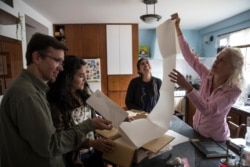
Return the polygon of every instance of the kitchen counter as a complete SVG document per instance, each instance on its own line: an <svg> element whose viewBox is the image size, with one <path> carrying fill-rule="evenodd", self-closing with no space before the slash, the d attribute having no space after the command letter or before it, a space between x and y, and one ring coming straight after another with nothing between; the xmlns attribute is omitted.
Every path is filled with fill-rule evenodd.
<svg viewBox="0 0 250 167"><path fill-rule="evenodd" d="M218 167L220 164L220 159L222 158L207 158L188 141L174 146L171 150L161 154L158 156L151 159L146 158L140 162L141 163L135 165L134 167L165 167L167 163L167 157L171 154L173 159L175 157L187 158L187 159L189 163L190 167ZM189 138L198 138L202 139L202 137L196 132L187 124L176 116L173 116L172 121L170 128L172 130L180 134Z"/></svg>
<svg viewBox="0 0 250 167"><path fill-rule="evenodd" d="M234 104L236 105L231 106L234 108L240 110L245 113L248 114L249 114L250 117L250 106L240 105Z"/></svg>

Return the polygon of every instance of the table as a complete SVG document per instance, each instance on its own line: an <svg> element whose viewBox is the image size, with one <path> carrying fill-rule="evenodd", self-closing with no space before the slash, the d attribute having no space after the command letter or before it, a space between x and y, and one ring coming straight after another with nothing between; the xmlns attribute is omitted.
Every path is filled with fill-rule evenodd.
<svg viewBox="0 0 250 167"><path fill-rule="evenodd" d="M173 146L172 150L164 153L158 156L151 159L146 158L142 160L139 164L134 165L134 167L165 167L166 165L167 157L171 154L172 154L172 158L179 157L184 158L182 157L186 157L188 160L190 167L219 167L220 165L220 159L222 158L207 158L198 150L188 141L183 143ZM179 118L175 116L173 116L173 117L170 124L170 129L180 134L189 138L202 138L198 133L194 131L191 127Z"/></svg>

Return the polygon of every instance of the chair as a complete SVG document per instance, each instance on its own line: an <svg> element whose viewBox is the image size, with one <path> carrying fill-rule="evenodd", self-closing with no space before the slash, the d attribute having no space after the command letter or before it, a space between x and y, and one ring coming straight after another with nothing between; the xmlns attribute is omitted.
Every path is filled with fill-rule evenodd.
<svg viewBox="0 0 250 167"><path fill-rule="evenodd" d="M231 116L228 116L227 118L227 122L229 127L230 133L230 137L233 138L244 138L245 136L244 137L246 130L246 124L242 124L238 125L231 121Z"/></svg>

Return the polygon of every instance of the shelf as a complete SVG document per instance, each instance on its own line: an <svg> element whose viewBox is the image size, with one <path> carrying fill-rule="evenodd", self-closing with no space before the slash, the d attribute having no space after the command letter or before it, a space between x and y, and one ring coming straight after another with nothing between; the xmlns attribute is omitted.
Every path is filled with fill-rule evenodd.
<svg viewBox="0 0 250 167"><path fill-rule="evenodd" d="M63 25L54 25L54 37L60 41L61 42L65 44L66 43L65 32L65 26Z"/></svg>

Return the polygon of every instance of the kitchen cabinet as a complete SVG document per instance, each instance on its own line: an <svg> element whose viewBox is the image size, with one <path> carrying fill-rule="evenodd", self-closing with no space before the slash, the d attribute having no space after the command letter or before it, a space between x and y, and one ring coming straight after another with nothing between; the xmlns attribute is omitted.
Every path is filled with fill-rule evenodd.
<svg viewBox="0 0 250 167"><path fill-rule="evenodd" d="M107 35L107 57L108 75L122 75L131 74L133 73L132 68L132 29L131 25L107 25L106 29Z"/></svg>
<svg viewBox="0 0 250 167"><path fill-rule="evenodd" d="M107 93L107 66L104 64L107 64L106 55L106 24L67 24L59 25L55 24L54 27L54 31L63 26L64 30L65 44L68 48L69 49L66 53L66 55L74 55L85 59L100 58L101 68L101 89L106 95ZM54 37L58 39L57 35Z"/></svg>
<svg viewBox="0 0 250 167"><path fill-rule="evenodd" d="M9 37L0 36L0 95L3 95L6 89L13 79L17 77L22 70L23 68L22 46L22 45L21 41L15 39L7 38Z"/></svg>
<svg viewBox="0 0 250 167"><path fill-rule="evenodd" d="M65 29L64 25L56 25L52 28L54 28L54 37L61 42L65 44L66 40L65 42L66 39L65 38Z"/></svg>
<svg viewBox="0 0 250 167"><path fill-rule="evenodd" d="M126 107L125 102L126 95L128 84L129 86L130 81L132 78L131 76L123 75L124 76L109 75L108 78L108 96L112 99L118 104L122 107L124 108Z"/></svg>
<svg viewBox="0 0 250 167"><path fill-rule="evenodd" d="M112 100L122 107L125 107L125 100L127 88L129 83L131 79L137 75L136 63L138 59L138 24L121 24L121 28L118 24L114 25L120 27L119 31L124 33L120 33L121 39L127 39L121 42L122 48L127 48L127 42L123 42L129 40L129 49L125 49L125 51L120 55L123 55L121 59L122 63L121 65L121 69L129 68L129 74L124 75L119 73L120 74L110 75L108 73L108 67L107 38L107 24L54 24L54 31L58 30L59 31L62 26L64 29L64 33L65 43L69 50L65 53L68 55L75 55L81 57L85 59L100 58L101 70L101 91L105 94ZM130 56L128 59L128 54L125 55L130 48L131 50ZM131 36L128 39L127 36ZM57 39L59 38L55 36Z"/></svg>
<svg viewBox="0 0 250 167"><path fill-rule="evenodd" d="M65 29L65 43L68 48L68 51L65 53L68 55L75 55L81 57L83 57L82 44L83 43L82 40L83 37L82 32L82 25L66 24L68 25L64 25Z"/></svg>

